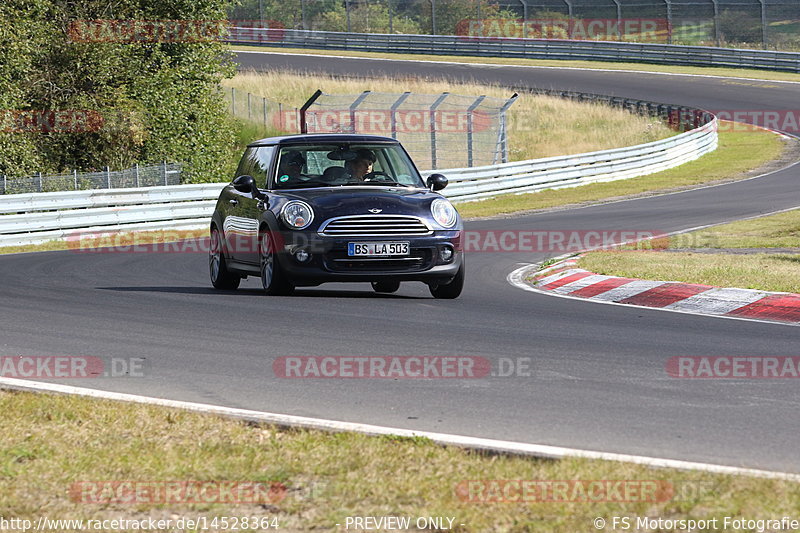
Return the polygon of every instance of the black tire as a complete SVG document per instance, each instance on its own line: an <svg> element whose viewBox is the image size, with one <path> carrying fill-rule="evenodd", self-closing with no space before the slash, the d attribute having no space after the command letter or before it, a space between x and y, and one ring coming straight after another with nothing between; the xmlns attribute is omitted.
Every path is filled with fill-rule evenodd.
<svg viewBox="0 0 800 533"><path fill-rule="evenodd" d="M209 251L209 268L212 285L215 289L224 290L234 290L238 288L242 277L237 274L228 271L224 252L224 247L222 238L218 230L215 226L211 231Z"/></svg>
<svg viewBox="0 0 800 533"><path fill-rule="evenodd" d="M400 281L386 280L382 280L384 281L371 282L372 287L375 292L380 293L394 293L399 289L400 285Z"/></svg>
<svg viewBox="0 0 800 533"><path fill-rule="evenodd" d="M465 267L463 262L457 273L449 283L433 286L429 286L430 293L437 299L454 299L460 296L463 289L465 276Z"/></svg>
<svg viewBox="0 0 800 533"><path fill-rule="evenodd" d="M259 243L260 269L262 286L266 295L289 295L293 292L295 287L291 283L282 269L276 255L275 250L274 242L269 232L265 232L260 235Z"/></svg>

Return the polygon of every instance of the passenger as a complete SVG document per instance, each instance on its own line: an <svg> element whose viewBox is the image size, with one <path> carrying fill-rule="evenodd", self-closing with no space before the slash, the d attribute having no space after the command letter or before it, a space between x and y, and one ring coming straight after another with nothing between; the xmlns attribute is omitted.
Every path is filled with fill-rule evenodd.
<svg viewBox="0 0 800 533"><path fill-rule="evenodd" d="M305 163L305 158L301 152L294 150L288 150L281 158L281 162L278 174L278 183L285 183L291 180L298 180L302 174L302 170Z"/></svg>

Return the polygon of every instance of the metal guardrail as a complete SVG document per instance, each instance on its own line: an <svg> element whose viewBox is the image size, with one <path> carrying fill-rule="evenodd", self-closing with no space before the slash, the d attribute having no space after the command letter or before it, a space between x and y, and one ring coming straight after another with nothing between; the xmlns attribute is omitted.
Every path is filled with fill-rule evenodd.
<svg viewBox="0 0 800 533"><path fill-rule="evenodd" d="M171 229L176 230L202 228L208 224L220 190L226 183L131 189L100 190L11 195L0 199L0 246L35 244L58 239L77 239L84 233ZM692 130L670 138L632 147L489 166L437 171L446 174L452 183L444 192L446 196L457 202L483 198L500 194L527 192L635 177L668 169L697 158L717 147L716 119L707 114L701 114L704 124ZM436 171L427 171L422 174L426 176Z"/></svg>
<svg viewBox="0 0 800 533"><path fill-rule="evenodd" d="M349 50L394 53L522 58L535 59L634 62L668 65L705 66L760 69L800 73L800 53L763 50L719 48L713 47L623 42L505 38L488 38L442 35L374 34L295 30L283 30L279 40L267 35L267 30L233 27L227 40L232 44L259 45L274 47Z"/></svg>

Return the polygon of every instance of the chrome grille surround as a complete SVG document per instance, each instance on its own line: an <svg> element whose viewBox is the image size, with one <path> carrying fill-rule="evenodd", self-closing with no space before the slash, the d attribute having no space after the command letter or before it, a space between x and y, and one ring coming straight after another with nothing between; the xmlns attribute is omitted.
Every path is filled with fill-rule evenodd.
<svg viewBox="0 0 800 533"><path fill-rule="evenodd" d="M433 231L426 221L419 217L404 215L382 215L370 214L368 215L354 215L331 218L322 223L318 232L320 236L337 237L390 237L424 236L431 235Z"/></svg>

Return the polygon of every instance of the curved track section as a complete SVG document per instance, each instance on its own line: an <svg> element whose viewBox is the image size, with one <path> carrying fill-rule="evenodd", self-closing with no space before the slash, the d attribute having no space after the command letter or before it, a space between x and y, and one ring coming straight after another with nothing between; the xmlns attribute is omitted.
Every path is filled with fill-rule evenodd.
<svg viewBox="0 0 800 533"><path fill-rule="evenodd" d="M150 363L147 378L71 380L72 385L256 410L549 445L794 472L800 472L796 454L796 419L800 395L794 380L682 380L669 377L664 369L669 357L684 355L798 355L800 328L677 314L645 309L595 305L520 291L506 283L506 276L521 264L542 260L546 254L475 253L468 256L468 283L460 300L433 301L422 284L407 284L395 295L376 295L365 285L327 285L286 298L261 296L258 281L249 278L235 294L210 290L204 254L98 254L55 252L0 257L4 280L0 293L4 314L3 353L8 354L146 357ZM354 74L394 73L442 75L513 85L575 89L720 109L789 108L800 100L800 85L605 72L436 65L259 54L239 54L243 66L282 67ZM760 178L682 193L515 218L472 222L468 230L590 230L653 229L666 232L746 217L800 205L800 166ZM531 358L533 376L472 379L282 379L274 376L272 360L286 355L473 355L497 361L501 358Z"/></svg>

